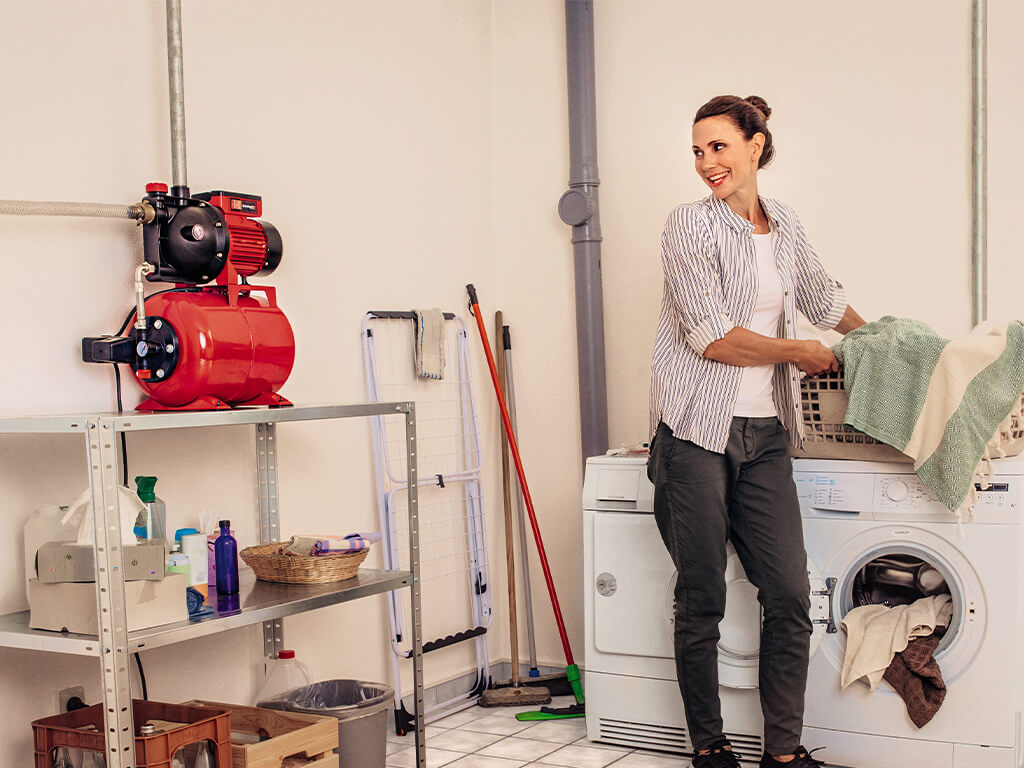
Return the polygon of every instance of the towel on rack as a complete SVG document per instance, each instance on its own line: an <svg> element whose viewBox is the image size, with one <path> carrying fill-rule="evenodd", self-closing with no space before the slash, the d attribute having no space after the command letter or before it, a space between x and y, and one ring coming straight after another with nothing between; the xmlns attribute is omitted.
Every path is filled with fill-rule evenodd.
<svg viewBox="0 0 1024 768"><path fill-rule="evenodd" d="M841 674L841 687L845 688L864 677L872 691L876 688L895 655L906 648L909 641L915 638L932 634L937 627L948 626L952 615L952 602L949 593L919 599L910 605L887 606L876 604L860 606L849 611L840 624L847 633L846 645Z"/></svg>
<svg viewBox="0 0 1024 768"><path fill-rule="evenodd" d="M928 636L911 640L903 651L897 653L884 675L884 679L889 682L904 701L910 719L920 729L934 717L944 700L946 693L946 686L934 654L942 636L936 632Z"/></svg>
<svg viewBox="0 0 1024 768"><path fill-rule="evenodd" d="M442 311L436 309L412 310L415 320L415 359L416 375L420 377L439 381L444 376L445 358L445 332L444 325L445 321Z"/></svg>
<svg viewBox="0 0 1024 768"><path fill-rule="evenodd" d="M872 437L894 447L913 458L916 474L959 519L968 518L975 499L974 482L976 473L984 483L989 473L988 459L1001 456L1000 434L1009 430L1011 417L1020 412L1021 393L1024 388L1024 323L1018 320L998 326L980 325L965 338L950 341L938 336L929 326L911 319L887 316L848 333L832 350L844 367L845 388L850 399L844 422Z"/></svg>

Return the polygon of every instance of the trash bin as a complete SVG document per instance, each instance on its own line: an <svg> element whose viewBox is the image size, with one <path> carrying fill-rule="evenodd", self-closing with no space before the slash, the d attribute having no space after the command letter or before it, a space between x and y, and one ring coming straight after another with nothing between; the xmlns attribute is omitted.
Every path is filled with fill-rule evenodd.
<svg viewBox="0 0 1024 768"><path fill-rule="evenodd" d="M258 707L334 717L338 719L338 751L340 768L385 768L387 721L387 711L393 699L393 689L383 684L370 683L349 679L334 679L292 689L267 700L258 702Z"/></svg>

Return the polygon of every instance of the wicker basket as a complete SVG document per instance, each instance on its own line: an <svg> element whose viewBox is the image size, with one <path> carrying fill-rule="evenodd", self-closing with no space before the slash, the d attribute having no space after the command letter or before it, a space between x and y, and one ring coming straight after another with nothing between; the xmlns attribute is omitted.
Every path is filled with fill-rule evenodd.
<svg viewBox="0 0 1024 768"><path fill-rule="evenodd" d="M792 449L793 457L865 460L869 461L912 462L911 457L886 444L882 443L844 423L849 398L845 391L843 373L841 372L812 377L804 377L801 384L802 411L804 427L804 442L802 450ZM1024 420L1014 415L1009 431L1001 435L1000 446L1007 456L1014 456L1024 450Z"/></svg>
<svg viewBox="0 0 1024 768"><path fill-rule="evenodd" d="M239 555L260 580L283 583L302 584L315 584L336 582L355 577L360 565L369 553L369 549L307 557L282 554L278 552L285 544L283 541L244 548Z"/></svg>

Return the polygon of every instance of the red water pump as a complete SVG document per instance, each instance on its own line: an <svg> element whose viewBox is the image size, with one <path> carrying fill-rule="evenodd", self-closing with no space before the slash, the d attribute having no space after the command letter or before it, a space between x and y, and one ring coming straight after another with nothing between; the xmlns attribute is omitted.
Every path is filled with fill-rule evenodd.
<svg viewBox="0 0 1024 768"><path fill-rule="evenodd" d="M148 184L143 202L153 208L152 220L143 224L144 262L137 274L137 307L117 335L83 338L83 361L128 364L149 398L139 405L140 410L206 410L252 405L283 406L292 404L277 393L290 374L295 359L294 338L290 324L277 305L274 287L249 285L247 277L271 274L281 261L282 241L275 227L259 219L263 210L260 196L218 191L189 196L187 187L176 187L170 194L165 183ZM173 283L176 287L142 298L141 273L148 281ZM134 318L134 325L125 336L120 335Z"/></svg>

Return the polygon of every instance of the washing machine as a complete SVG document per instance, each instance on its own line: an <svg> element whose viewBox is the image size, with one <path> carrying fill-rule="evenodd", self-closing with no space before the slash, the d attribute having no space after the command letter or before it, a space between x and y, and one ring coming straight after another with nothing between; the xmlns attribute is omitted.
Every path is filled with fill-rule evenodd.
<svg viewBox="0 0 1024 768"><path fill-rule="evenodd" d="M1024 583L1021 516L1024 499L1024 461L1018 458L995 461L992 483L979 491L974 521L961 524L913 474L911 465L831 460L797 459L794 466L808 554L819 566L828 588L830 626L809 664L803 744L828 747L820 755L826 762L870 768L903 768L908 765L943 766L949 768L1020 768L1024 763L1022 744L1022 665L1024 661ZM885 681L872 693L863 681L839 688L845 638L839 622L854 605L870 603L903 604L933 591L940 581L952 597L953 621L935 652L948 691L934 719L919 729L910 721L903 701ZM916 572L929 572L929 588L922 590L920 581L906 576Z"/></svg>
<svg viewBox="0 0 1024 768"><path fill-rule="evenodd" d="M583 491L585 638L584 681L587 700L586 713L587 735L591 741L678 753L693 752L676 677L673 645L675 568L663 544L653 516L653 487L646 475L646 455L592 457L587 462ZM720 626L719 671L724 731L743 760L756 763L763 751L763 723L758 692L758 656L761 614L755 588L748 581L732 545L728 546L726 614ZM829 620L827 588L812 560L808 560L813 618L812 650L825 638Z"/></svg>

